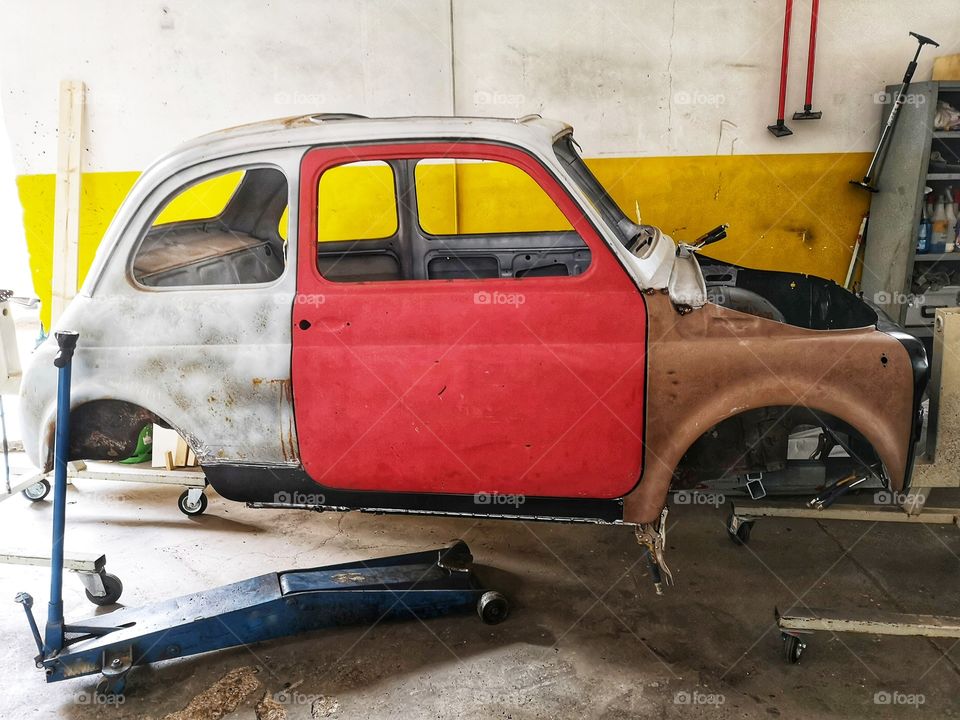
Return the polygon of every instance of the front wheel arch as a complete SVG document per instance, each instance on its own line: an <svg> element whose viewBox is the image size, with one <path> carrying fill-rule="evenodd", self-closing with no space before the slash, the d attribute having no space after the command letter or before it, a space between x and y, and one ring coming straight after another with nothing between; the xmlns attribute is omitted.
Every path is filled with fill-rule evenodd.
<svg viewBox="0 0 960 720"><path fill-rule="evenodd" d="M879 454L867 438L857 427L831 414L802 406L768 406L743 411L724 418L692 441L683 454L674 471L670 489L682 489L695 487L700 483L724 476L784 470L788 467L789 437L800 428L824 427L848 437L847 444L852 454L852 460L859 465L871 466L879 462Z"/></svg>

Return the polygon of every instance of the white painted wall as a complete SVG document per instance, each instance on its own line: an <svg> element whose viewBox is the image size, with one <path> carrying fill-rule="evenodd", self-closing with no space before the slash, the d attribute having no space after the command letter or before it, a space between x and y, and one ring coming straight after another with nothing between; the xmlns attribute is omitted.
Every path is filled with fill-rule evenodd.
<svg viewBox="0 0 960 720"><path fill-rule="evenodd" d="M0 288L13 291L17 296L30 296L34 294L29 267L23 220L23 210L18 197L15 181L15 170L9 142L0 142L0 239L0 246L3 250L3 262L0 262ZM3 102L0 94L0 140L7 138L2 115Z"/></svg>
<svg viewBox="0 0 960 720"><path fill-rule="evenodd" d="M911 28L941 41L941 50L925 53L916 79L928 79L934 52L960 53L960 6L956 0L822 0L814 108L824 111L821 122L787 122L797 134L777 140L764 129L775 119L783 7L781 0L483 0L318 0L268 3L249 0L222 0L133 3L116 0L48 0L8 5L0 31L0 84L17 173L54 172L57 87L62 78L82 79L88 86L88 149L85 170L137 170L180 141L213 129L264 118L318 111L350 111L373 115L446 114L514 115L535 112L571 121L588 156L863 151L873 149L880 113L873 96L888 83L897 83L916 44L906 34ZM810 1L796 0L787 116L801 108Z"/></svg>

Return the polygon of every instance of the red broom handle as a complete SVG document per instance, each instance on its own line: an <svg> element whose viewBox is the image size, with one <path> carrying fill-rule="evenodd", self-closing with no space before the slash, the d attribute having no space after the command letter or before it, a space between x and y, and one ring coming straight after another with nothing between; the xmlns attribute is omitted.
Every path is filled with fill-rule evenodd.
<svg viewBox="0 0 960 720"><path fill-rule="evenodd" d="M787 71L789 56L789 40L792 15L793 0L786 0L784 22L783 45L782 52L780 89L777 121L783 120L785 113L786 90L787 80Z"/></svg>
<svg viewBox="0 0 960 720"><path fill-rule="evenodd" d="M811 9L811 18L807 66L806 86L805 97L805 106L808 110L812 104L812 96L814 77L814 64L818 18L818 12L819 0L812 0Z"/></svg>

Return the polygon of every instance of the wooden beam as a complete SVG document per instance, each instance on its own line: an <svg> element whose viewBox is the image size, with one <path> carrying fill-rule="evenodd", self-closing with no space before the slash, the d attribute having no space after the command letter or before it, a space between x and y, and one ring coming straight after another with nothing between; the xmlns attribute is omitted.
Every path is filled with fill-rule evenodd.
<svg viewBox="0 0 960 720"><path fill-rule="evenodd" d="M884 635L956 638L960 637L960 618L956 617L896 613L869 609L846 609L842 611L801 608L794 608L782 614L776 609L777 623L780 629L804 632L822 631L858 633Z"/></svg>
<svg viewBox="0 0 960 720"><path fill-rule="evenodd" d="M60 85L57 164L54 218L52 291L51 298L51 325L53 326L77 291L78 281L79 213L83 142L84 82L64 79Z"/></svg>

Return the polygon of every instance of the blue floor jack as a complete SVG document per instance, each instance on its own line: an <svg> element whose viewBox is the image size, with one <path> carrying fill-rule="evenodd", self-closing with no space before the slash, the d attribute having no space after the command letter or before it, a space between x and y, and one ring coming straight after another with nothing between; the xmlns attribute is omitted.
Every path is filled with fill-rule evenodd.
<svg viewBox="0 0 960 720"><path fill-rule="evenodd" d="M101 673L97 694L122 694L131 667L292 635L322 628L391 619L424 618L475 610L486 624L503 622L510 607L502 594L482 587L471 569L473 555L462 540L442 549L315 568L274 572L205 591L136 608L126 607L74 623L64 623L62 593L63 557L69 430L71 363L79 334L59 331L55 336L60 349L53 363L58 369L58 383L50 598L46 627L42 636L32 612L33 599L28 593L18 593L16 601L23 606L38 649L37 667L45 670L47 682Z"/></svg>

